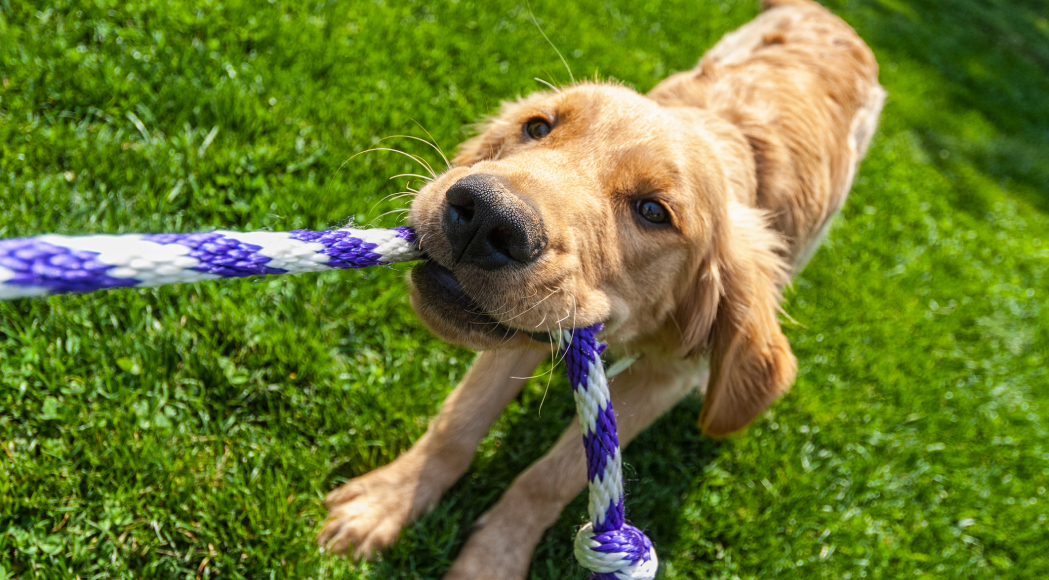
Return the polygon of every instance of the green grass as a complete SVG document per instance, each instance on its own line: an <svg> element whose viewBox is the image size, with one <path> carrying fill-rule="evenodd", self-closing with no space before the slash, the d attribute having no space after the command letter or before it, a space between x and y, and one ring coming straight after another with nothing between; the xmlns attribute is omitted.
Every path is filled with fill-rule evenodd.
<svg viewBox="0 0 1049 580"><path fill-rule="evenodd" d="M1049 387L1049 161L1049 22L1042 0L831 0L828 5L857 28L877 52L889 97L881 126L847 206L827 242L788 294L786 330L801 365L794 389L742 435L718 443L697 434L698 399L686 401L641 437L626 454L629 514L658 543L665 578L1048 578ZM474 521L524 467L550 445L573 414L566 383L558 373L539 416L545 380L529 385L485 440L467 476L379 562L360 566L320 554L311 542L325 513L320 500L333 485L391 461L416 439L473 356L434 340L412 316L403 291L403 268L98 293L0 305L0 578L229 578L435 578L448 568ZM382 201L407 183L385 177L419 169L388 152L353 156L386 135L429 133L450 150L497 101L569 79L557 56L531 24L524 3L203 1L93 2L0 0L0 238L33 234L320 227L343 222L392 226L406 201ZM597 75L647 90L671 71L687 69L715 40L757 14L757 1L534 2L532 8L579 78ZM570 557L570 538L586 512L578 499L542 541L533 560L532 578L586 578ZM436 153L409 139L388 142L438 162Z"/></svg>

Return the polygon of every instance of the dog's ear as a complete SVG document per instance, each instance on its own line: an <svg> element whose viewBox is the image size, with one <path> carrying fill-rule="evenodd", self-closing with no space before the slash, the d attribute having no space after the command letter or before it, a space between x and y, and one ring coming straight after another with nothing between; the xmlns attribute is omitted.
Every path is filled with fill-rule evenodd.
<svg viewBox="0 0 1049 580"><path fill-rule="evenodd" d="M506 101L501 103L499 113L486 119L475 127L477 135L461 143L452 161L454 166L468 166L485 160L498 158L508 134L513 130L510 120L515 118L524 100Z"/></svg>
<svg viewBox="0 0 1049 580"><path fill-rule="evenodd" d="M479 131L477 135L461 143L452 161L453 166L469 166L484 160L496 157L502 145L503 139L497 130L497 123L493 120L489 120L477 126Z"/></svg>
<svg viewBox="0 0 1049 580"><path fill-rule="evenodd" d="M783 243L767 225L765 218L759 211L732 202L707 258L703 262L694 285L677 312L685 353L693 356L706 355L710 357L710 375L700 419L701 429L710 436L724 436L743 428L789 387L796 373L796 361L778 322L780 289L788 280L788 268L781 256Z"/></svg>

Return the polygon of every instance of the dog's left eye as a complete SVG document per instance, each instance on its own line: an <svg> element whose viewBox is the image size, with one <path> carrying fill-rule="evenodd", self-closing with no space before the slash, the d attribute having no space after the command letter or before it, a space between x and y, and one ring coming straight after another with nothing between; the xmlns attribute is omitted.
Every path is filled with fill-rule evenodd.
<svg viewBox="0 0 1049 580"><path fill-rule="evenodd" d="M551 131L551 127L548 121L542 118L533 118L525 123L524 127L524 131L527 136L535 140L539 140L548 135Z"/></svg>
<svg viewBox="0 0 1049 580"><path fill-rule="evenodd" d="M661 202L650 199L638 201L636 208L638 214L647 221L658 224L666 223L669 219L669 213L667 209Z"/></svg>

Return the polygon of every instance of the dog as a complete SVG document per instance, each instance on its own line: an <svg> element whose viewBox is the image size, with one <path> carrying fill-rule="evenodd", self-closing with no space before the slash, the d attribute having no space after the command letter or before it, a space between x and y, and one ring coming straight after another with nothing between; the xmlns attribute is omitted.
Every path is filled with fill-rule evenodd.
<svg viewBox="0 0 1049 580"><path fill-rule="evenodd" d="M885 96L873 53L847 24L811 0L764 0L760 16L722 39L690 71L673 74L645 95L613 83L585 82L509 102L458 150L450 169L425 185L413 200L408 219L429 259L410 272L411 305L427 326L444 340L482 351L419 441L392 463L345 483L326 497L329 516L317 538L334 552L367 558L392 543L404 525L428 510L467 469L482 437L551 349L542 338L559 329L604 323L600 337L618 357L638 357L631 368L610 382L621 442L625 444L696 388L705 395L698 426L708 435L720 438L743 428L792 385L797 364L779 324L781 290L811 257L843 202L875 130ZM524 579L536 544L564 507L586 487L585 458L577 421L543 457L523 471L480 521L445 577L452 579Z"/></svg>

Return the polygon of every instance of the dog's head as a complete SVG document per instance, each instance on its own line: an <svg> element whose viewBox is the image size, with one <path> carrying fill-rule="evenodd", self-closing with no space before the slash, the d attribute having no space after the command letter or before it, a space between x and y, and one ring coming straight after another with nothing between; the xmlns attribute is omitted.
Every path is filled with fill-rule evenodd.
<svg viewBox="0 0 1049 580"><path fill-rule="evenodd" d="M696 108L665 108L631 90L607 84L582 84L556 92L537 93L504 106L476 137L463 143L451 169L423 187L414 200L409 219L429 260L412 270L412 304L425 323L445 340L479 349L527 343L530 335L603 322L610 345L658 352L653 355L710 356L711 376L701 424L709 434L723 434L741 428L791 383L795 363L777 320L779 290L787 275L778 238L767 228L763 217L745 203L754 191L754 165L746 144L725 135L724 122Z"/></svg>

